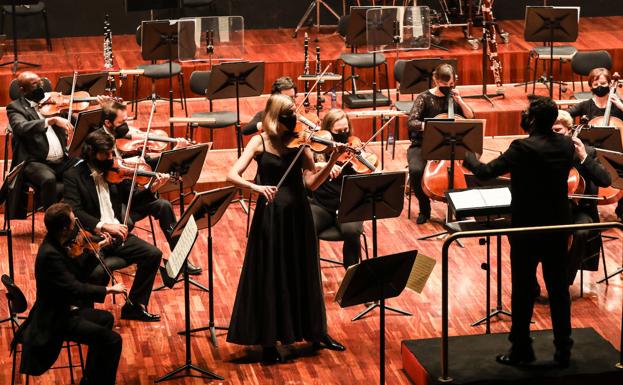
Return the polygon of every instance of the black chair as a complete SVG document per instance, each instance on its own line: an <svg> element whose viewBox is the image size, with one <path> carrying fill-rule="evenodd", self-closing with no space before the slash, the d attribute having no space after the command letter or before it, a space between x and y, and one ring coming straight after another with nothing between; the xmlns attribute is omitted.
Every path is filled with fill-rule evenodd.
<svg viewBox="0 0 623 385"><path fill-rule="evenodd" d="M132 103L132 110L135 114L135 118L138 117L138 102L142 100L167 100L168 98L159 97L156 92L155 85L155 81L163 79L168 79L174 76L178 78L178 82L182 108L187 116L187 104L184 86L184 81L182 69L180 64L176 62L172 62L171 68L171 72L169 72L169 63L167 62L158 64L154 62L150 64L145 64L137 66L137 69L144 70L143 76L151 80L151 96L142 99L138 99L138 94L139 82L141 75L135 75L133 80ZM141 46L141 27L139 26L136 33L136 41L139 46ZM178 102L177 100L173 100L174 102Z"/></svg>
<svg viewBox="0 0 623 385"><path fill-rule="evenodd" d="M357 96L357 87L356 82L359 77L356 73L355 69L370 69L376 67L384 66L385 70L385 78L388 101L390 100L389 82L387 61L385 55L381 53L377 53L375 59L373 53L356 53L357 47L351 44L351 52L341 54L337 61L342 61L341 70L342 79L341 83L342 93L342 109L344 106L344 98L346 90L346 81L351 80L351 95ZM344 38L346 38L350 16L346 15L341 18L338 25L338 33ZM345 76L345 66L351 67L351 74L347 79ZM379 86L377 89L378 93L382 91ZM377 104L378 107L384 104Z"/></svg>
<svg viewBox="0 0 623 385"><path fill-rule="evenodd" d="M394 79L396 83L396 100L392 104L395 110L406 113L406 114L410 113L414 103L414 94L410 93L411 96L410 100L400 100L400 85L402 82L404 70L408 60L396 60L394 67ZM395 159L395 155L396 143L399 139L399 119L396 117L393 133L394 137L392 145L392 159ZM390 142L390 131L387 129L386 138L386 150L388 149Z"/></svg>
<svg viewBox="0 0 623 385"><path fill-rule="evenodd" d="M43 19L47 47L48 51L52 51L52 45L49 32L46 6L43 1L39 1L38 3L30 5L17 5L15 8L15 15L16 19L21 19L23 18L41 15ZM0 22L2 26L2 32L4 35L6 15L12 16L12 6L6 5L2 7L0 15Z"/></svg>
<svg viewBox="0 0 623 385"><path fill-rule="evenodd" d="M324 230L317 235L318 243L322 240L322 241L335 242L343 242L344 240L343 235L337 226L333 226ZM363 237L365 254L367 259L369 258L368 249L367 237L365 231L361 233L361 237ZM339 261L326 258L320 257L320 260L326 262L342 266L345 264ZM320 249L318 244L318 246L318 252Z"/></svg>
<svg viewBox="0 0 623 385"><path fill-rule="evenodd" d="M534 59L534 64L532 78L532 94L536 93L535 92L537 78L536 77L539 61L552 61L550 60L558 61L559 65L559 79L557 83L561 84L559 91L559 99L562 95L562 67L563 63L570 63L575 55L578 51L574 46L566 45L554 45L553 50L553 56L550 55L550 48L549 44L544 46L538 46L531 49L528 56L526 71L526 78L528 78L528 74L532 60ZM527 92L528 82L525 82L525 92ZM554 76L553 72L551 75Z"/></svg>
<svg viewBox="0 0 623 385"><path fill-rule="evenodd" d="M593 250L590 255L583 260L580 268L580 297L582 298L584 293L583 290L584 276L584 272L586 265L586 261L593 258L601 256L601 260L603 265L604 277L607 286L608 284L608 275L606 261L605 256L605 252L603 244L604 242L603 238L608 236L604 236L602 232L596 231L594 235L587 240L587 250L591 250L591 245Z"/></svg>
<svg viewBox="0 0 623 385"><path fill-rule="evenodd" d="M597 51L591 51L577 52L574 56L571 62L571 67L574 75L579 75L581 84L581 92L575 92L573 96L577 99L584 100L592 98L592 92L584 92L584 77L589 75L592 70L596 68L605 68L609 70L612 68L612 59L608 51L604 50Z"/></svg>
<svg viewBox="0 0 623 385"><path fill-rule="evenodd" d="M211 71L195 71L191 74L190 81L190 90L194 93L208 98L210 111L206 112L192 113L191 118L214 118L216 122L209 124L189 124L187 129L190 131L186 133L190 139L194 139L194 129L198 127L207 128L210 130L210 142L213 142L213 130L233 126L237 123L237 115L235 111L213 111L213 100L217 99L213 95L208 93L208 87Z"/></svg>
<svg viewBox="0 0 623 385"><path fill-rule="evenodd" d="M27 300L21 290L8 275L2 275L1 280L7 292L6 295L10 316L12 332L14 337L19 326L18 317L19 314L25 312L28 306ZM80 367L84 372L84 362L82 352L81 345L77 343L73 344L66 340L65 346L67 353L68 361L68 365L64 366L54 367L51 369L69 368L71 384L75 383L73 371L73 368ZM13 355L12 366L11 385L15 384L17 354L21 350L16 350ZM78 347L80 365L74 365L71 356L71 347ZM29 379L29 375L26 375L26 382L28 385ZM16 341L20 344L21 344L21 341Z"/></svg>

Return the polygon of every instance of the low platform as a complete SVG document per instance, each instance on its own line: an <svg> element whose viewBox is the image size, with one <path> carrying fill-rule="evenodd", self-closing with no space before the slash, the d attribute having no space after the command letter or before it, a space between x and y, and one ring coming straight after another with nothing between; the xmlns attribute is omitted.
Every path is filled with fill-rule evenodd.
<svg viewBox="0 0 623 385"><path fill-rule="evenodd" d="M619 352L606 340L592 328L573 329L574 344L570 366L563 369L555 366L553 360L553 335L551 330L536 331L532 333L534 340L533 345L537 359L533 364L515 367L498 364L495 360L495 356L506 351L509 346L507 333L450 337L449 342L449 374L453 379L452 384L508 384L545 385L555 384L566 385L581 384L618 385L623 384L623 369L619 369L615 366L619 359ZM441 351L441 338L434 339L404 340L401 347L403 367L407 375L414 384L421 385L439 384Z"/></svg>

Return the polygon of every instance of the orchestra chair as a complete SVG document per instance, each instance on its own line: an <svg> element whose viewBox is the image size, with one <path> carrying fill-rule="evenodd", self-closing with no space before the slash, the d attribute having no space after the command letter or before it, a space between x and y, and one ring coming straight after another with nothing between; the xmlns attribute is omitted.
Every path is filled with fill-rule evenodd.
<svg viewBox="0 0 623 385"><path fill-rule="evenodd" d="M138 116L138 102L145 100L169 100L169 98L164 98L157 95L155 84L156 80L169 79L177 76L180 95L180 101L173 99L173 101L181 103L182 107L187 117L187 104L184 83L184 79L182 69L180 64L174 61L171 66L171 73L169 73L169 61L158 64L154 62L150 64L143 64L135 67L145 71L142 75L135 75L133 79L132 102L132 108L135 120ZM138 100L139 81L141 76L151 80L151 95ZM141 29L140 25L137 29L135 37L138 45L141 46Z"/></svg>
<svg viewBox="0 0 623 385"><path fill-rule="evenodd" d="M320 249L319 244L320 241L335 242L343 242L344 238L342 233L337 225L328 228L324 230L317 234L318 248L318 253L320 253ZM364 230L360 235L363 239L363 246L367 260L369 258L367 237ZM321 257L318 258L322 261L343 266L345 263L339 261ZM360 262L361 260L361 253L360 255Z"/></svg>
<svg viewBox="0 0 623 385"><path fill-rule="evenodd" d="M356 47L353 46L350 53L341 53L337 61L341 63L341 72L342 78L341 82L342 94L342 108L344 108L344 98L346 90L345 84L349 79L351 82L351 90L350 94L357 95L357 87L356 83L360 76L356 74L356 69L369 69L373 68L376 62L376 67L384 66L385 70L385 77L388 100L390 95L389 86L389 81L387 60L385 55L381 53L376 53L376 61L372 53L356 53ZM337 31L342 38L346 38L350 15L340 18ZM351 73L349 77L345 77L345 66L350 67ZM377 92L382 93L382 88L377 86ZM376 75L380 77L380 67ZM384 104L379 104L376 106L381 106Z"/></svg>
<svg viewBox="0 0 623 385"><path fill-rule="evenodd" d="M591 255L583 260L579 270L580 274L580 298L582 298L584 293L583 290L585 261L592 258L601 256L601 261L603 265L604 277L607 286L608 284L608 275L604 248L603 243L603 235L601 232L597 232L594 236L588 239L587 238L587 243L591 243L593 249Z"/></svg>
<svg viewBox="0 0 623 385"><path fill-rule="evenodd" d="M26 311L28 304L26 298L21 290L8 275L2 275L1 280L6 290L6 295L10 317L12 333L14 338L20 325L18 321L18 315ZM80 343L71 343L67 340L65 343L65 348L67 353L68 365L54 367L50 369L60 369L67 368L69 369L71 384L75 384L73 368L80 367L84 373L84 362ZM22 352L17 348L13 355L12 364L11 385L15 384L17 353ZM80 365L73 364L71 353L71 347L78 347ZM26 384L29 384L29 375L26 375ZM20 340L17 344L21 344Z"/></svg>
<svg viewBox="0 0 623 385"><path fill-rule="evenodd" d="M392 103L392 107L396 110L409 114L412 109L414 102L414 93L408 93L411 95L410 100L400 100L400 90L405 67L408 60L396 60L394 67L394 79L396 83L396 100ZM395 122L393 135L394 139L392 145L392 159L395 159L395 153L396 143L399 139L399 118L395 118ZM390 140L390 131L387 129L386 138L386 150L388 149ZM405 92L401 93L405 95Z"/></svg>
<svg viewBox="0 0 623 385"><path fill-rule="evenodd" d="M45 2L39 1L38 3L29 5L16 5L15 10L15 18L21 21L21 19L33 16L41 15L43 19L47 50L52 52L52 45L50 37L47 16L47 12ZM12 5L3 5L0 15L0 23L2 26L2 33L4 35L6 15L12 16Z"/></svg>
<svg viewBox="0 0 623 385"><path fill-rule="evenodd" d="M31 243L34 243L34 236L35 216L36 212L42 209L39 205L39 195L35 188L29 181L25 181L32 204L31 212L27 215L31 217ZM6 128L4 150L3 181L8 169L8 149L10 144L13 150L17 144L16 139L13 135L10 125L8 124ZM21 93L17 79L13 79L10 84L9 91L10 99L13 101L17 99L21 96ZM52 92L52 85L48 78L42 78L44 91L47 92ZM63 185L62 181L57 181L57 191L59 194L58 200L60 201L62 198Z"/></svg>
<svg viewBox="0 0 623 385"><path fill-rule="evenodd" d="M528 57L526 69L526 78L528 78L528 74L530 70L532 61L534 58L534 64L532 78L530 82L532 83L532 94L535 93L537 78L537 71L540 61L544 61L549 61L553 58L554 61L558 61L559 67L558 75L559 80L554 83L559 83L559 100L562 95L562 90L564 83L562 80L562 67L564 63L570 63L575 55L578 51L574 46L568 45L554 45L553 50L553 57L550 56L550 47L549 43L546 45L533 47L530 51ZM526 94L529 82L525 82L524 86ZM549 80L547 83L549 87ZM554 76L553 72L551 75Z"/></svg>
<svg viewBox="0 0 623 385"><path fill-rule="evenodd" d="M186 136L194 141L195 128L201 127L209 129L209 141L214 143L213 132L216 129L234 127L237 122L237 115L235 111L213 111L213 101L217 99L214 95L209 93L208 88L211 71L193 71L190 77L189 86L191 91L198 95L204 96L209 101L209 112L200 112L191 114L191 118L211 118L215 119L215 123L204 123L200 124L192 123L187 126L187 131Z"/></svg>
<svg viewBox="0 0 623 385"><path fill-rule="evenodd" d="M584 77L588 76L591 71L596 68L605 68L611 71L612 67L612 58L608 51L604 50L600 50L596 51L582 51L575 54L571 62L571 67L574 75L579 75L581 84L581 92L574 92L574 97L579 100L586 100L591 98L593 94L589 91L585 93L584 88Z"/></svg>

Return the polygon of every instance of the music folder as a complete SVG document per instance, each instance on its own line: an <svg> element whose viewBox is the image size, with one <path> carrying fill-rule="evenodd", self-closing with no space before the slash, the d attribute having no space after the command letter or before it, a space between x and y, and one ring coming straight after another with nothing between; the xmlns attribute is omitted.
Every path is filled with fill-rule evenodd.
<svg viewBox="0 0 623 385"><path fill-rule="evenodd" d="M491 215L506 214L511 212L511 190L507 187L491 187L487 188L478 188L450 191L446 192L446 196L448 204L451 210L457 218L461 218L473 216L486 216Z"/></svg>

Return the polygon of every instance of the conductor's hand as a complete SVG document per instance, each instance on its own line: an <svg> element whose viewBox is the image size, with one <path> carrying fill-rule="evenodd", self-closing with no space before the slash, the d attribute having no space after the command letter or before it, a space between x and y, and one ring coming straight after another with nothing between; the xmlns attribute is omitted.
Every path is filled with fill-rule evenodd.
<svg viewBox="0 0 623 385"><path fill-rule="evenodd" d="M170 175L168 174L158 173L152 180L150 187L151 191L155 192L166 184L170 179Z"/></svg>
<svg viewBox="0 0 623 385"><path fill-rule="evenodd" d="M125 240L128 235L128 228L126 225L118 224L104 224L102 227L102 232L104 232L108 233L113 236L120 239Z"/></svg>
<svg viewBox="0 0 623 385"><path fill-rule="evenodd" d="M121 294L128 291L127 290L127 289L123 283L117 283L114 285L106 288L107 295L108 293L117 294Z"/></svg>
<svg viewBox="0 0 623 385"><path fill-rule="evenodd" d="M66 133L68 133L74 129L73 125L70 122L70 121L64 118L57 116L48 119L48 123L49 125L53 125L61 128L65 130Z"/></svg>
<svg viewBox="0 0 623 385"><path fill-rule="evenodd" d="M262 195L266 198L268 203L272 202L277 192L277 187L275 186L269 186L252 184L252 190Z"/></svg>
<svg viewBox="0 0 623 385"><path fill-rule="evenodd" d="M578 138L576 137L572 137L572 139L575 149L575 151L579 158L581 162L583 162L587 156L587 154L585 146L582 141Z"/></svg>

